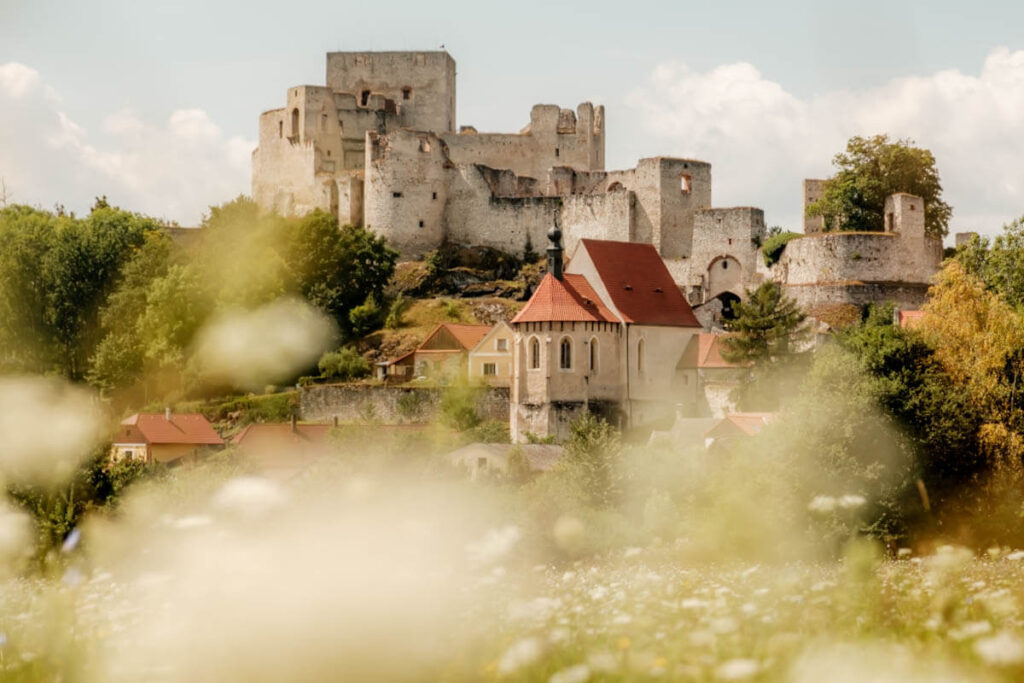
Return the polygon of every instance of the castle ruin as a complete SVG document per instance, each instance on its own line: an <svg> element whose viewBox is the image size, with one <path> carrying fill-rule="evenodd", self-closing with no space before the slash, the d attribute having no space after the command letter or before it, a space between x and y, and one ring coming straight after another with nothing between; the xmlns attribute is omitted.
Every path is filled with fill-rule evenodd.
<svg viewBox="0 0 1024 683"><path fill-rule="evenodd" d="M633 169L605 171L605 109L587 102L572 110L552 105L534 105L527 125L517 133L483 133L470 126L456 127L456 68L451 55L441 52L328 52L325 86L304 85L288 89L285 107L264 112L259 119L259 146L253 153L253 196L262 209L297 216L319 208L338 217L339 222L365 226L382 235L406 258L416 258L446 242L486 246L516 254L545 244L548 228L558 223L570 251L585 238L652 244L691 304L723 307L767 278L781 282L804 303L845 300L853 303L881 292L894 295L902 306L916 306L938 264L934 246L907 221L872 235L821 232L820 219L805 220L807 238L790 242L780 263L769 269L758 252L766 232L763 210L751 207L712 208L712 165L703 161L666 157L642 158ZM820 181L804 181L805 204L820 194ZM909 200L896 196L894 213L905 217ZM900 288L910 276L912 288Z"/></svg>

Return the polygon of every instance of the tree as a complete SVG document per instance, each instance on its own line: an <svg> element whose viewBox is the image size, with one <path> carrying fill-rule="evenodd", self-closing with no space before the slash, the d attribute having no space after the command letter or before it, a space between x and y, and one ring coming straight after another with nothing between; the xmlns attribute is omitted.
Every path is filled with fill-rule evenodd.
<svg viewBox="0 0 1024 683"><path fill-rule="evenodd" d="M579 488L587 504L599 509L611 508L618 500L621 488L619 462L621 454L620 435L609 423L589 412L585 412L570 425L570 438L566 446L560 467Z"/></svg>
<svg viewBox="0 0 1024 683"><path fill-rule="evenodd" d="M755 290L746 292L746 300L733 303L735 317L724 322L730 333L723 340L723 356L728 362L749 366L750 372L743 383L736 389L733 398L743 410L774 410L778 408L780 396L789 395L799 379L793 363L802 354L794 353L793 345L803 333L803 324L806 318L793 299L785 296L780 285L767 281Z"/></svg>
<svg viewBox="0 0 1024 683"><path fill-rule="evenodd" d="M333 318L346 333L353 334L349 313L372 297L376 301L383 300L384 288L394 271L398 253L388 247L384 239L362 228L347 225L340 228L335 217L318 210L296 222L291 231L285 258L297 290L312 304Z"/></svg>
<svg viewBox="0 0 1024 683"><path fill-rule="evenodd" d="M942 189L934 155L928 150L916 147L911 140L903 139L892 142L885 134L867 138L855 136L848 141L846 151L835 156L832 162L837 170L836 175L825 182L822 198L808 207L807 215L824 217L825 230L880 231L884 229L884 202L890 194L904 192L923 197L926 209L926 233L941 238L947 234L952 208L942 200Z"/></svg>
<svg viewBox="0 0 1024 683"><path fill-rule="evenodd" d="M1024 305L1024 215L1004 226L1003 233L999 235L990 243L987 238L975 236L972 241L958 251L955 257L965 271L984 282L986 286L1003 297L1009 304L1020 310Z"/></svg>

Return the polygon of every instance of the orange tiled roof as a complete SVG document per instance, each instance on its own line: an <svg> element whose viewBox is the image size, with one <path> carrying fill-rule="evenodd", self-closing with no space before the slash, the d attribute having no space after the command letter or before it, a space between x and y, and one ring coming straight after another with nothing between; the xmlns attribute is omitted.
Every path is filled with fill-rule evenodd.
<svg viewBox="0 0 1024 683"><path fill-rule="evenodd" d="M705 434L705 438L717 438L728 435L730 431L738 430L747 435L752 436L758 434L774 417L773 413L759 412L761 413L734 413L728 414L716 425Z"/></svg>
<svg viewBox="0 0 1024 683"><path fill-rule="evenodd" d="M919 325L924 317L925 312L920 310L900 310L898 313L898 323L901 328L913 328Z"/></svg>
<svg viewBox="0 0 1024 683"><path fill-rule="evenodd" d="M466 350L472 349L492 328L492 326L486 325L476 325L464 324L444 323L438 327L445 327Z"/></svg>
<svg viewBox="0 0 1024 683"><path fill-rule="evenodd" d="M284 446L291 444L323 443L333 426L325 424L296 424L293 431L291 423L268 423L258 424L254 423L247 426L240 432L232 438L231 442L242 447Z"/></svg>
<svg viewBox="0 0 1024 683"><path fill-rule="evenodd" d="M679 368L735 368L740 366L725 360L721 354L721 343L723 335L702 332L693 335L684 352L678 364Z"/></svg>
<svg viewBox="0 0 1024 683"><path fill-rule="evenodd" d="M701 327L688 303L675 283L654 245L643 243L582 239L581 244L587 251L614 305L623 316L626 322L639 324Z"/></svg>
<svg viewBox="0 0 1024 683"><path fill-rule="evenodd" d="M181 444L194 445L222 445L223 441L203 415L199 414L171 414L169 422L164 413L138 413L123 420L120 429L114 439L115 443Z"/></svg>
<svg viewBox="0 0 1024 683"><path fill-rule="evenodd" d="M527 304L513 319L511 323L560 321L585 322L606 322L619 323L620 321L604 304L583 275L565 273L562 280L557 279L548 272L544 277Z"/></svg>

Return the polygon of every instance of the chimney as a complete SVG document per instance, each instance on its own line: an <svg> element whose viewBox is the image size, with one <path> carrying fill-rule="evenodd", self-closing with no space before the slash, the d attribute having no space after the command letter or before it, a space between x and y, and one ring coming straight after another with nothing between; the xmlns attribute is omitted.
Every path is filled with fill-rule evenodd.
<svg viewBox="0 0 1024 683"><path fill-rule="evenodd" d="M172 413L171 409L169 406L165 407L165 419L167 422L171 422L171 419Z"/></svg>
<svg viewBox="0 0 1024 683"><path fill-rule="evenodd" d="M291 429L292 434L297 432L297 418L295 414L296 413L292 413L290 421Z"/></svg>
<svg viewBox="0 0 1024 683"><path fill-rule="evenodd" d="M550 245L547 250L548 258L548 271L554 277L559 280L563 280L563 264L561 240L562 234L558 226L557 219L547 234L550 241Z"/></svg>

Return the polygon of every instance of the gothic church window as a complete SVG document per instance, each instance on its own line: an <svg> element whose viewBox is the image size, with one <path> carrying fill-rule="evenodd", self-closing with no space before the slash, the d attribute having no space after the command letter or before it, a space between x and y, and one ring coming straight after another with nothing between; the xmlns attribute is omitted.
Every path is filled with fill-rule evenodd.
<svg viewBox="0 0 1024 683"><path fill-rule="evenodd" d="M571 341L567 338L563 338L560 344L560 369L569 370L572 368L572 350Z"/></svg>
<svg viewBox="0 0 1024 683"><path fill-rule="evenodd" d="M598 342L596 338L592 338L589 347L589 368L591 372L596 372L598 368Z"/></svg>

